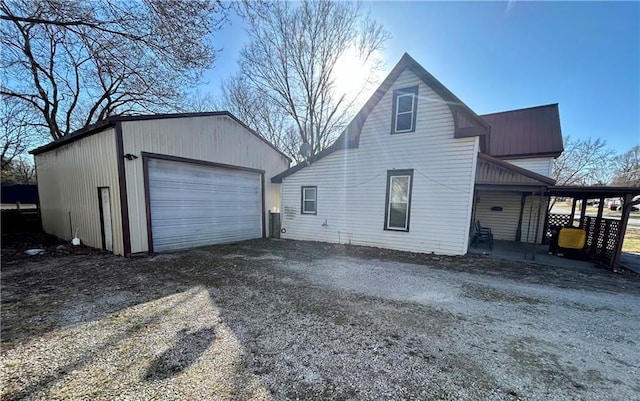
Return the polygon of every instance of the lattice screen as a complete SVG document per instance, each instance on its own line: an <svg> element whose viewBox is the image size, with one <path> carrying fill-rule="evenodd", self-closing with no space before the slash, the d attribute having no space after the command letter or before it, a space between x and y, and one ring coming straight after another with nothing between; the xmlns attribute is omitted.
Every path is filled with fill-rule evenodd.
<svg viewBox="0 0 640 401"><path fill-rule="evenodd" d="M587 233L584 249L579 254L585 258L592 258L607 264L609 263L617 244L617 238L620 226L620 221L612 219L601 219L600 229L596 238L596 217L584 216L582 225ZM570 215L562 214L549 214L547 225L545 231L545 239L544 243L549 244L551 236L551 227L556 226L568 226L570 222Z"/></svg>

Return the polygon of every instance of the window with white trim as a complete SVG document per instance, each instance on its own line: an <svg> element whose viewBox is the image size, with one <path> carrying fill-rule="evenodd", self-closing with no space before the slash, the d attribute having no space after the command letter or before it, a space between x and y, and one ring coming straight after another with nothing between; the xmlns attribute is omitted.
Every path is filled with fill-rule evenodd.
<svg viewBox="0 0 640 401"><path fill-rule="evenodd" d="M413 170L388 170L385 218L385 230L404 231L409 231L410 214L412 187Z"/></svg>
<svg viewBox="0 0 640 401"><path fill-rule="evenodd" d="M303 186L301 190L301 214L317 214L317 186Z"/></svg>
<svg viewBox="0 0 640 401"><path fill-rule="evenodd" d="M413 87L400 89L393 91L392 129L392 134L400 133L415 132L416 115L418 95L418 86Z"/></svg>

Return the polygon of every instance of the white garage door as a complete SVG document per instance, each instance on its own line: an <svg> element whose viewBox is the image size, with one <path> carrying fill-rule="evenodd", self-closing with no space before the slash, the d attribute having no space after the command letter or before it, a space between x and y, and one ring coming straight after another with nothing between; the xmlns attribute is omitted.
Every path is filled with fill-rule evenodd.
<svg viewBox="0 0 640 401"><path fill-rule="evenodd" d="M261 177L259 173L199 165L195 164L155 159L148 159L149 194L153 247L154 252L181 249L212 244L238 241L262 237L262 200Z"/></svg>

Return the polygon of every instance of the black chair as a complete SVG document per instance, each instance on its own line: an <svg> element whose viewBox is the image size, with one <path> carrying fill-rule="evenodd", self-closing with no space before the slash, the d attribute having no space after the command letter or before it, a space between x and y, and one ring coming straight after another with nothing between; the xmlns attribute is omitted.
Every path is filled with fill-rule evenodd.
<svg viewBox="0 0 640 401"><path fill-rule="evenodd" d="M493 242L494 242L492 233L491 228L485 227L481 225L480 221L476 221L476 231L472 240L472 246L476 249L478 242L488 242L490 250L494 249L493 248Z"/></svg>

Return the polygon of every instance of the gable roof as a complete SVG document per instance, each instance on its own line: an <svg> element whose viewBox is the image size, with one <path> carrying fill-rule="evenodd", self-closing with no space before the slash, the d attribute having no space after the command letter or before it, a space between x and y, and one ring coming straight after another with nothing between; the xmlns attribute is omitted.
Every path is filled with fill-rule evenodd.
<svg viewBox="0 0 640 401"><path fill-rule="evenodd" d="M518 157L543 156L558 157L563 151L563 145L558 106L558 103L540 106L481 115L481 118L491 125L491 138L488 153L492 156L501 158Z"/></svg>
<svg viewBox="0 0 640 401"><path fill-rule="evenodd" d="M49 151L83 138L100 132L106 128L112 127L121 122L128 121L140 121L162 119L221 116L225 116L230 118L247 130L291 162L291 158L285 154L234 115L228 111L215 111L213 112L179 113L167 114L142 115L122 116L112 116L64 136L61 138L30 151L29 153L35 155Z"/></svg>
<svg viewBox="0 0 640 401"><path fill-rule="evenodd" d="M486 185L508 185L531 186L551 186L556 183L553 179L493 157L478 152L478 161L476 171L475 184Z"/></svg>
<svg viewBox="0 0 640 401"><path fill-rule="evenodd" d="M441 97L449 107L453 115L455 127L454 138L459 138L477 136L488 136L491 130L490 125L474 112L410 56L406 52L400 60L370 98L352 120L336 141L331 146L309 158L307 162L303 162L275 176L270 180L274 183L281 183L282 179L298 171L316 161L340 149L351 148L357 148L359 144L360 134L366 119L404 70L409 70L414 74Z"/></svg>

